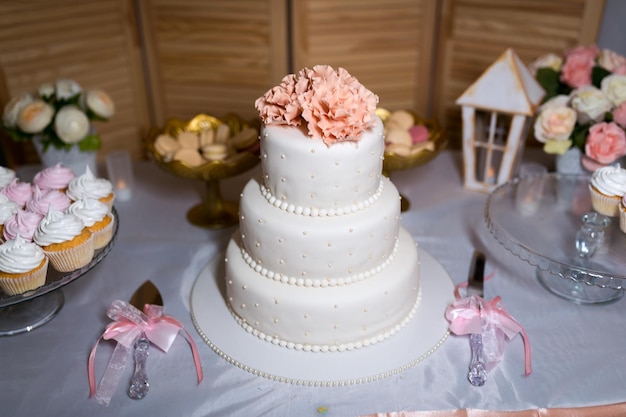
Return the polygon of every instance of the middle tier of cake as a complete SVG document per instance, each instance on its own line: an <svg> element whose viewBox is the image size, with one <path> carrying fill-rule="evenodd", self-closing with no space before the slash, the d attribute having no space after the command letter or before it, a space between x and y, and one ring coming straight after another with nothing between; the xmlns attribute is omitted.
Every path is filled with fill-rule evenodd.
<svg viewBox="0 0 626 417"><path fill-rule="evenodd" d="M297 285L319 287L342 285L360 281L385 269L393 260L397 252L400 209L400 199L397 189L389 179L382 177L380 184L380 195L366 205L347 214L330 216L290 212L268 202L262 191L261 185L255 180L250 180L244 189L240 203L240 229L245 259L249 266L265 276Z"/></svg>

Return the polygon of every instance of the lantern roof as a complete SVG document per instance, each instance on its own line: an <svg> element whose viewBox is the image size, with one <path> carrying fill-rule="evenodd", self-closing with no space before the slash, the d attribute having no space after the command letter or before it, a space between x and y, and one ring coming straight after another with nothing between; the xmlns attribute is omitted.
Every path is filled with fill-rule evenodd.
<svg viewBox="0 0 626 417"><path fill-rule="evenodd" d="M474 83L456 100L456 105L467 106L504 113L520 114L532 116L545 94L544 90L513 50L509 47L494 63L490 65Z"/></svg>

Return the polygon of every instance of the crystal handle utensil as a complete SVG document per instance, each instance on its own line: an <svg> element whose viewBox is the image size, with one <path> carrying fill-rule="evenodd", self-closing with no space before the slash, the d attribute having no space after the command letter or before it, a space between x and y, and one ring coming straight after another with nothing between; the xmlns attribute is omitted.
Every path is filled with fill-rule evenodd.
<svg viewBox="0 0 626 417"><path fill-rule="evenodd" d="M128 394L131 399L142 399L147 395L149 388L149 384L146 369L146 364L149 353L149 347L150 343L143 333L142 333L136 341L134 345L133 352L135 367Z"/></svg>
<svg viewBox="0 0 626 417"><path fill-rule="evenodd" d="M487 377L487 372L483 356L483 347L482 334L470 334L471 359L469 369L468 378L471 384L475 386L482 386L485 384Z"/></svg>
<svg viewBox="0 0 626 417"><path fill-rule="evenodd" d="M482 335L483 323L481 318L481 334L470 334L470 339L471 357L468 375L468 379L473 386L481 386L485 384L487 377L487 372L483 354L483 344ZM472 294L482 298L483 297L484 277L485 255L477 249L474 253L469 275L468 280L468 296ZM482 314L482 307L479 301L473 297L470 301L471 307L477 309L480 317Z"/></svg>

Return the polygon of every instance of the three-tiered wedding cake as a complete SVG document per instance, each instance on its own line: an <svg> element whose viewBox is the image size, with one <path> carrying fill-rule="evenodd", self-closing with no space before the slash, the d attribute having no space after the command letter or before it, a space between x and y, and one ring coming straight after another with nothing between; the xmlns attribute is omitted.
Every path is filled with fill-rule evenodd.
<svg viewBox="0 0 626 417"><path fill-rule="evenodd" d="M418 250L412 237L400 225L400 198L397 189L382 173L384 143L382 122L374 113L378 98L343 69L335 70L328 66L316 66L290 75L255 102L264 124L260 137L262 178L249 180L243 191L239 209L240 226L227 247L225 274L227 300L234 317L248 331L269 342L289 348L307 351L342 351L367 346L385 340L403 327L414 315L420 300L420 287Z"/></svg>

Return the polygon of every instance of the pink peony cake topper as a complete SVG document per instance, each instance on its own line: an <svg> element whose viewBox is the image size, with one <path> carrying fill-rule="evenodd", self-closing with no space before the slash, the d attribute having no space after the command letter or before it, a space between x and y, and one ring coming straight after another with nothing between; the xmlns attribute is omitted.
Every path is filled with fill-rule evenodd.
<svg viewBox="0 0 626 417"><path fill-rule="evenodd" d="M312 69L304 68L297 74L290 74L284 77L280 84L267 91L264 95L256 100L255 105L263 122L267 125L303 126L307 128L308 134L314 138L322 139L326 145L346 141L358 141L364 131L374 126L376 122L375 113L378 97L366 88L343 68L335 70L329 65L316 65Z"/></svg>

